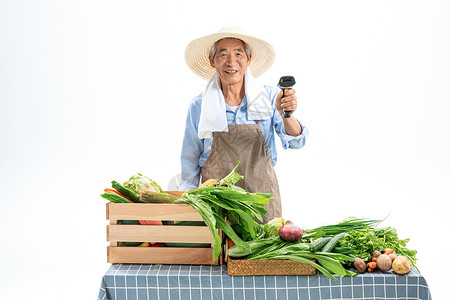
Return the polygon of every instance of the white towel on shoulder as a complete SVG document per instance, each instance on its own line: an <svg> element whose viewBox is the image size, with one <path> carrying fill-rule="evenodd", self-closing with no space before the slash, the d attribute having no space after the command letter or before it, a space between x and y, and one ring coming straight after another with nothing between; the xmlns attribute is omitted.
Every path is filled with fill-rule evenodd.
<svg viewBox="0 0 450 300"><path fill-rule="evenodd" d="M226 111L225 100L220 85L220 80L218 75L216 72L208 82L203 95L201 111L198 130L198 137L201 139L213 137L213 132L228 132L228 125L226 117ZM270 99L263 85L258 82L251 74L248 67L245 74L245 93L247 101L247 116L248 120L265 120L271 118L273 115L273 110Z"/></svg>

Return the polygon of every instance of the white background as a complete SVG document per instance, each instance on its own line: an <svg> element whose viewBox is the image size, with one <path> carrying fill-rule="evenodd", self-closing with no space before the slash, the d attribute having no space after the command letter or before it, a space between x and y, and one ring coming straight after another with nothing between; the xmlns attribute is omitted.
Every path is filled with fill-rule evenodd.
<svg viewBox="0 0 450 300"><path fill-rule="evenodd" d="M99 195L111 180L124 181L137 172L147 175L166 188L171 179L180 172L180 151L186 112L190 100L203 90L205 82L190 71L184 61L184 48L193 39L215 32L223 26L240 26L245 32L270 41L277 51L276 63L260 80L275 85L281 75L295 75L299 107L295 115L311 130L307 145L299 151L283 151L278 143L279 160L276 169L281 187L285 217L306 228L335 223L349 216L380 219L390 215L384 223L397 228L400 238L412 238L408 247L418 249L418 266L429 284L434 300L448 297L448 276L441 271L447 266L450 165L449 118L450 82L449 1L259 1L247 4L242 1L207 1L195 3L190 1L17 1L0 1L0 229L0 299L96 299L102 276L108 267L106 256L105 201Z"/></svg>

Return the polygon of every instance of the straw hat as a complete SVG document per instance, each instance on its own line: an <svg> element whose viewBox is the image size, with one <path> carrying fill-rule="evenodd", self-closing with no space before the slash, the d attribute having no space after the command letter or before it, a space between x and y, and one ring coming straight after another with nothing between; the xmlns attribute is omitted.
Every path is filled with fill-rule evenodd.
<svg viewBox="0 0 450 300"><path fill-rule="evenodd" d="M189 43L185 51L185 59L187 64L192 71L204 79L208 79L215 73L215 69L210 65L209 58L209 53L211 48L215 42L223 38L230 37L237 38L247 43L250 48L252 55L252 60L249 67L251 72L254 77L258 77L270 68L273 63L275 56L274 48L267 42L263 40L247 35L242 34L240 29L235 27L224 27L217 33L209 35L196 39Z"/></svg>

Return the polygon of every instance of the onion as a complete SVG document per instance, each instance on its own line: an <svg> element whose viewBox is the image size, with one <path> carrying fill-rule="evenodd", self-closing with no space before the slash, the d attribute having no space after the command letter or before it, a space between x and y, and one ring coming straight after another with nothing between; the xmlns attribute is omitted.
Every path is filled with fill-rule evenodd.
<svg viewBox="0 0 450 300"><path fill-rule="evenodd" d="M279 229L278 233L281 238L286 241L292 242L293 241L298 241L302 238L303 234L303 231L297 226L290 221L286 221L286 223Z"/></svg>

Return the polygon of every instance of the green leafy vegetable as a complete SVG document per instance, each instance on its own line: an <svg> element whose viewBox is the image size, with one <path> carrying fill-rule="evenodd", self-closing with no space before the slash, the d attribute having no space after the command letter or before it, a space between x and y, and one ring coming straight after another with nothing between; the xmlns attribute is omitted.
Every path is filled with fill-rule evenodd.
<svg viewBox="0 0 450 300"><path fill-rule="evenodd" d="M239 160L237 164L234 168L227 176L220 180L216 183L216 186L225 186L229 187L230 186L234 186L236 182L240 181L239 180L244 178L245 177L235 172L240 163L240 161Z"/></svg>
<svg viewBox="0 0 450 300"><path fill-rule="evenodd" d="M391 248L398 254L408 257L416 268L417 268L415 264L417 261L416 255L417 251L406 248L406 245L409 241L409 239L402 239L398 238L396 230L391 227L384 228L369 228L359 231L350 231L343 239L339 241L339 245L348 249L351 249L353 255L358 257L365 261L369 261L374 250L382 251L387 248Z"/></svg>
<svg viewBox="0 0 450 300"><path fill-rule="evenodd" d="M323 236L334 236L341 233L352 231L357 231L364 230L369 228L373 228L374 226L380 222L380 220L361 219L353 217L350 217L342 221L337 224L323 226L312 229L308 229L304 230L305 234L304 233L304 237L312 238L311 237L317 238Z"/></svg>
<svg viewBox="0 0 450 300"><path fill-rule="evenodd" d="M270 236L269 232L271 228L268 223L261 227L259 235L253 240L246 241L250 249L244 251L235 246L228 249L228 256L253 260L272 259L288 259L313 265L319 271L332 280L336 280L335 275L340 277L349 276L354 276L358 273L347 269L352 268L352 263L357 256L366 261L371 260L371 255L376 248L381 251L387 248L391 248L399 254L408 257L414 265L416 260L415 256L417 252L406 248L406 244L410 239L399 239L396 230L390 227L384 228L374 228L381 221L375 220L361 219L350 217L337 224L322 226L314 229L306 230L307 234L303 236L300 242L287 242L278 237ZM325 248L321 252L320 248L334 239L333 247ZM272 225L277 224L281 220L273 220Z"/></svg>
<svg viewBox="0 0 450 300"><path fill-rule="evenodd" d="M271 237L265 239L255 240L246 242L250 249L250 253L244 251L242 251L235 246L228 249L228 255L232 257L244 257L251 260L272 259L288 259L312 265L330 279L337 280L333 275L337 275L340 277L356 275L356 272L348 271L343 267L343 263L353 261L352 257L342 254L335 253L315 252L308 251L311 244L302 242L287 242L278 237L277 238ZM316 259L318 263L314 263L313 259Z"/></svg>
<svg viewBox="0 0 450 300"><path fill-rule="evenodd" d="M129 180L125 182L124 183L123 185L128 188L139 194L141 194L146 191L164 193L164 192L158 184L150 178L139 173L135 175L131 176Z"/></svg>
<svg viewBox="0 0 450 300"><path fill-rule="evenodd" d="M231 173L221 181L223 186L208 186L185 192L182 197L173 203L188 203L198 211L214 236L215 241L213 249L213 260L216 260L220 253L222 240L216 229L222 229L229 238L235 243L237 248L244 253L250 252L250 247L243 241L254 239L261 233L261 225L254 220L262 220L261 214L267 213L263 205L269 203L272 194L254 193L250 193L233 185L243 177L235 172L237 165ZM224 221L225 217L231 224L231 225Z"/></svg>
<svg viewBox="0 0 450 300"><path fill-rule="evenodd" d="M278 232L280 229L285 223L285 222L284 218L274 218L267 223L266 229L269 236L278 236Z"/></svg>

